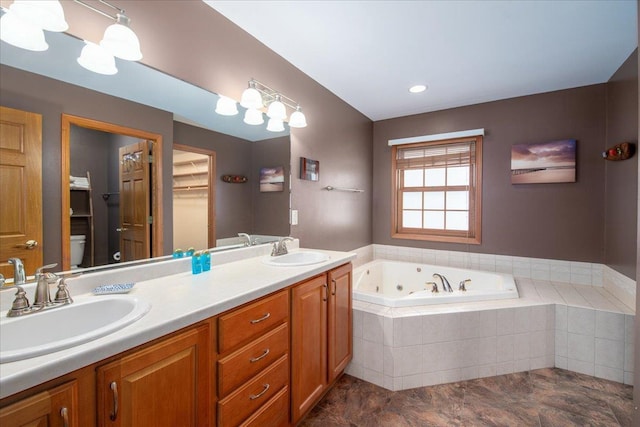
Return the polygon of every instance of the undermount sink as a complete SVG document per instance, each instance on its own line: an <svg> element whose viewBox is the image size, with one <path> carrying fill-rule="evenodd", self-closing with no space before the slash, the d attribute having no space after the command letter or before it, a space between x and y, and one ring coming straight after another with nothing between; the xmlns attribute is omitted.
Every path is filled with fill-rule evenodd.
<svg viewBox="0 0 640 427"><path fill-rule="evenodd" d="M268 257L264 262L269 265L276 266L299 266L310 265L327 261L330 257L322 252L306 251L301 251L299 252L294 252L283 255Z"/></svg>
<svg viewBox="0 0 640 427"><path fill-rule="evenodd" d="M80 302L75 302L65 306L53 308L40 312L12 318L2 318L0 325L0 363L10 362L29 358L57 351L85 343L114 332L140 319L150 310L151 306L148 302L135 297L122 295L96 296Z"/></svg>

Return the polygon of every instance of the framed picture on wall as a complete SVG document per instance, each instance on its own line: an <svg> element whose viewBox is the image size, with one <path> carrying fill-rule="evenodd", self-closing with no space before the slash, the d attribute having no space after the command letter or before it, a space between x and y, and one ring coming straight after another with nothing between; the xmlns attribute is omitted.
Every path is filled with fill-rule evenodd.
<svg viewBox="0 0 640 427"><path fill-rule="evenodd" d="M280 192L284 191L284 166L278 166L276 167L266 167L260 169L260 175L259 186L260 192Z"/></svg>
<svg viewBox="0 0 640 427"><path fill-rule="evenodd" d="M300 160L300 179L314 181L319 181L319 161L313 160L307 158L301 157Z"/></svg>
<svg viewBox="0 0 640 427"><path fill-rule="evenodd" d="M576 139L565 139L551 142L513 145L511 151L511 184L550 183L569 183L576 182Z"/></svg>

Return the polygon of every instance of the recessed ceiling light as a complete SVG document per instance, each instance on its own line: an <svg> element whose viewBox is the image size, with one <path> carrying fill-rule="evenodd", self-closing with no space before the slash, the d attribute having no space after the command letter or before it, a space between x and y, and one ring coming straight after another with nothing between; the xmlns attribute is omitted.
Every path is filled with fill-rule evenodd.
<svg viewBox="0 0 640 427"><path fill-rule="evenodd" d="M428 86L424 85L415 85L409 88L409 92L414 93L420 93L426 90Z"/></svg>

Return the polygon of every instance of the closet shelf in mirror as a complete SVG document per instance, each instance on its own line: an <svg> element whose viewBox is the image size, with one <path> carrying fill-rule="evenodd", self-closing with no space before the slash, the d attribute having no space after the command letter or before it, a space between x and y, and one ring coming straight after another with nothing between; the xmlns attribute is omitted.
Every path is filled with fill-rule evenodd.
<svg viewBox="0 0 640 427"><path fill-rule="evenodd" d="M195 172L191 173L187 172L183 173L174 173L173 176L174 178L187 177L204 176L208 175L208 172L206 171L202 171L204 172Z"/></svg>
<svg viewBox="0 0 640 427"><path fill-rule="evenodd" d="M181 161L177 161L173 162L173 165L176 166L191 165L204 164L208 163L208 159L206 158L202 158L204 159L198 159Z"/></svg>
<svg viewBox="0 0 640 427"><path fill-rule="evenodd" d="M208 189L208 185L194 185L192 186L174 186L173 189L175 191L182 191L201 190L206 190Z"/></svg>

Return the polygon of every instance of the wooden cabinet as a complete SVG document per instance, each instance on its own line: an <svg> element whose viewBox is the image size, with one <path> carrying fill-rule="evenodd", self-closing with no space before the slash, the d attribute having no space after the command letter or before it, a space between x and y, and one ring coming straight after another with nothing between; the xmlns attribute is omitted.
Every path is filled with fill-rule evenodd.
<svg viewBox="0 0 640 427"><path fill-rule="evenodd" d="M4 427L20 427L24 426L43 427L70 427L79 426L78 419L78 387L76 381L71 381L47 391L41 392L33 396L26 398L6 407L0 409L0 425Z"/></svg>
<svg viewBox="0 0 640 427"><path fill-rule="evenodd" d="M144 427L151 426L205 426L210 424L211 404L211 380L210 337L208 324L202 324L142 350L133 353L97 369L98 426Z"/></svg>
<svg viewBox="0 0 640 427"><path fill-rule="evenodd" d="M292 375L291 384L292 418L294 424L315 405L335 379L342 373L352 356L352 322L351 299L352 268L350 263L295 286L292 290L292 315L291 319L292 337Z"/></svg>
<svg viewBox="0 0 640 427"><path fill-rule="evenodd" d="M120 427L229 426L278 427L294 425L313 407L344 370L352 355L352 307L351 302L352 268L350 263L340 267L124 353L85 367L0 401L0 423L1 427L26 426L81 426Z"/></svg>
<svg viewBox="0 0 640 427"><path fill-rule="evenodd" d="M218 348L220 353L217 361L218 381L218 426L252 425L257 426L287 426L289 422L289 322L289 294L287 289L272 295L218 317Z"/></svg>

